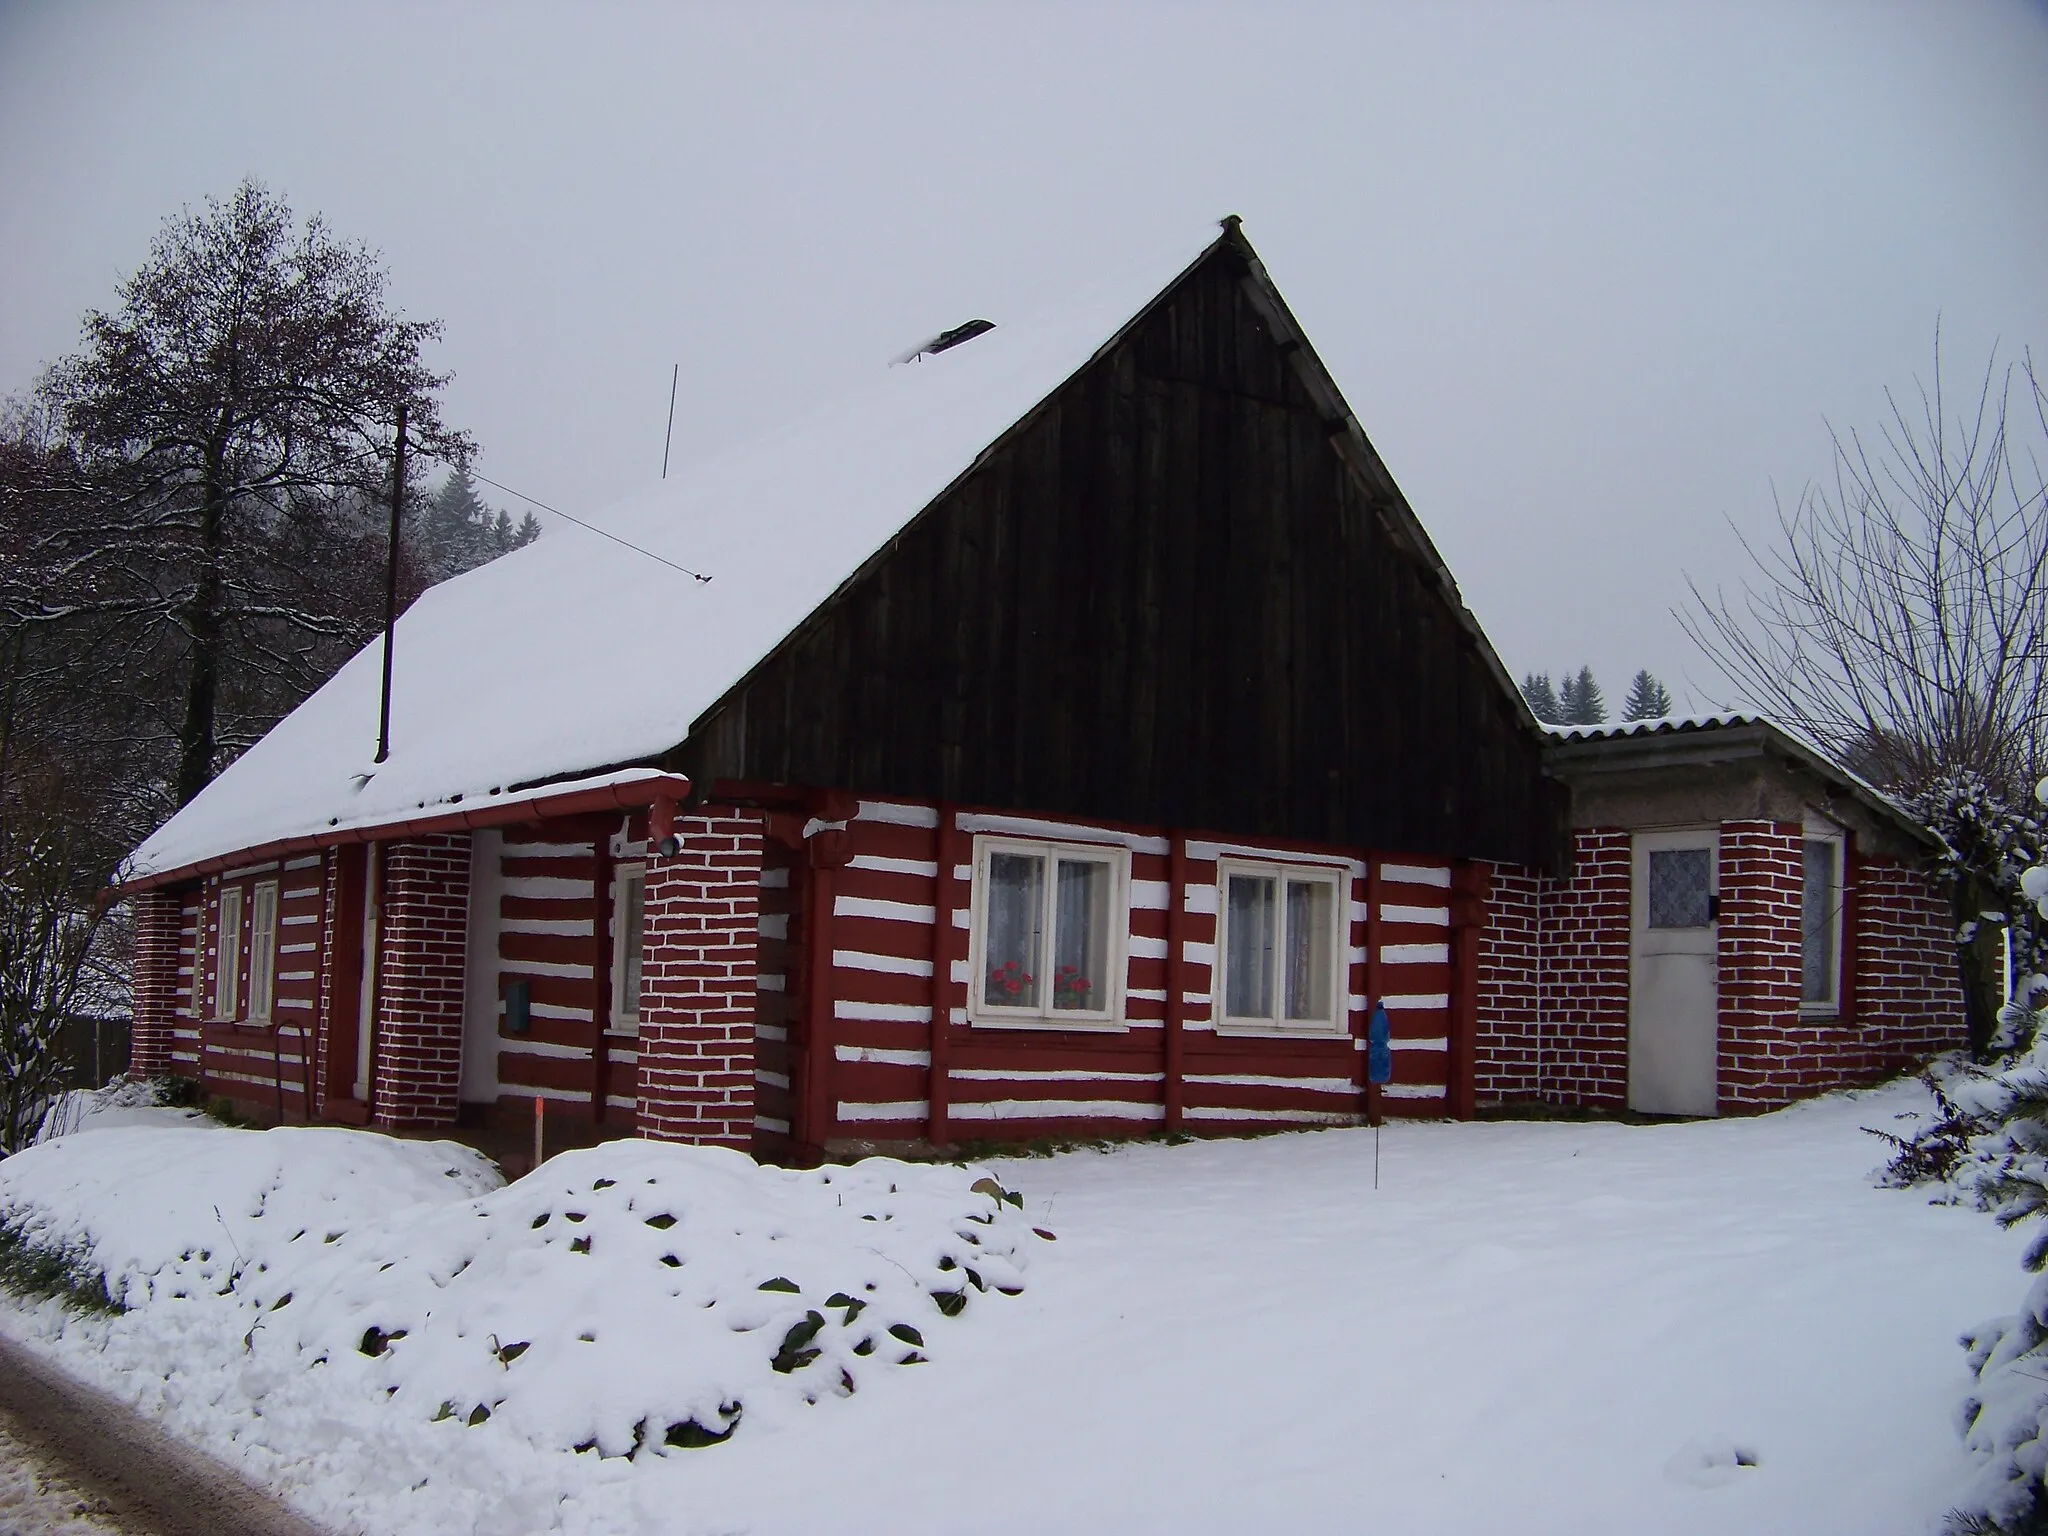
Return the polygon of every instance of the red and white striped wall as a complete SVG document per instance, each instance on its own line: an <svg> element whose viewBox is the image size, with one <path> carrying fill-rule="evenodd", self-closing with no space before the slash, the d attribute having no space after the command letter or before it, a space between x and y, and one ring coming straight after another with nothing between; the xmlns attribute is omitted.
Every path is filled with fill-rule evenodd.
<svg viewBox="0 0 2048 1536"><path fill-rule="evenodd" d="M797 859L792 921L799 927L819 920L818 886L829 885L828 940L789 946L821 956L822 998L804 988L794 1132L801 1143L944 1141L1128 1134L1171 1126L1220 1131L1279 1124L1356 1123L1366 1111L1362 1049L1370 1001L1385 1001L1393 1031L1395 1079L1383 1092L1387 1112L1430 1115L1448 1113L1453 1004L1452 867L1445 859L1359 858L1331 848L1182 838L1094 824L866 800L839 826L841 862L822 871ZM975 836L979 833L1121 847L1130 856L1123 1019L1110 1028L1018 1028L969 1019L968 925ZM1347 874L1351 911L1347 1030L1340 1034L1229 1033L1218 1029L1212 993L1218 911L1217 860L1232 856L1337 869Z"/></svg>

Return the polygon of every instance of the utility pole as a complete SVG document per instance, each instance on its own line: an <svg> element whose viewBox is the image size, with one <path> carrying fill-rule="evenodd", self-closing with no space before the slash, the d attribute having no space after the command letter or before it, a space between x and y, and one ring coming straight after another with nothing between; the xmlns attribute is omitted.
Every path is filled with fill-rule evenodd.
<svg viewBox="0 0 2048 1536"><path fill-rule="evenodd" d="M406 405L402 399L397 408L396 439L388 537L379 739L375 762L381 764L388 759L394 634L397 602L397 587L401 516L405 485L406 445Z"/></svg>
<svg viewBox="0 0 2048 1536"><path fill-rule="evenodd" d="M667 429L665 434L664 455L661 478L665 481L669 460L670 445L672 440L673 420L679 372L679 362L673 365L672 374L671 398L669 405Z"/></svg>

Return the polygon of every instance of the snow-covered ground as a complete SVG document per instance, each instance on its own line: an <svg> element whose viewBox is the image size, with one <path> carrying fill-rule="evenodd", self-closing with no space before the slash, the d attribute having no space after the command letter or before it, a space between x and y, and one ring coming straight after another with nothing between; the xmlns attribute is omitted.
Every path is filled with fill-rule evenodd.
<svg viewBox="0 0 2048 1536"><path fill-rule="evenodd" d="M708 1346L661 1319L624 1191L653 1176L664 1204L744 1216L745 1169L657 1161L597 1193L591 1152L555 1159L533 1178L492 1193L446 1148L395 1142L420 1164L407 1175L350 1153L330 1260L336 1288L232 1326L229 1305L156 1300L115 1321L66 1318L53 1305L0 1310L0 1326L274 1486L312 1517L361 1531L860 1532L1220 1531L1372 1527L1447 1531L1933 1533L1971 1474L1955 1417L1971 1382L1958 1334L2017 1303L2025 1239L1971 1210L1871 1184L1884 1150L1862 1131L1926 1103L1909 1084L1751 1119L1659 1127L1575 1123L1390 1126L1375 1191L1370 1131L1330 1131L989 1165L1025 1201L1022 1215L969 1187L976 1171L907 1170L894 1197L857 1171L833 1170L859 1214L899 1214L864 1226L886 1265L863 1262L805 1184L742 1220L723 1262L748 1282L778 1241L795 1293L752 1289L771 1350L789 1317L820 1311L832 1350L855 1339L810 1291L907 1270L887 1307L923 1305L950 1233L995 1231L1013 1248L1021 1294L976 1293L956 1318L931 1305L922 1364L847 1354L859 1391L803 1394L841 1355L768 1376L739 1356L715 1366L752 1396L725 1444L620 1457L535 1448L568 1422L502 1411L475 1427L425 1411L434 1371L482 1398L474 1334L496 1332L490 1288L446 1284L456 1248L496 1271L508 1297L576 1262L541 1241L575 1203L597 1247L624 1254L620 1288L588 1292L547 1327L586 1317L600 1338L645 1341L603 1372L576 1370L568 1344L520 1380L580 1398L615 1370L622 1392L658 1395L663 1374L702 1375ZM230 1207L262 1192L187 1163L179 1182L221 1180L224 1223L244 1248L276 1249L322 1179L283 1194L296 1155L278 1155L274 1237L252 1239ZM409 1337L344 1369L289 1367L298 1349L387 1311ZM111 1196L35 1173L43 1203L117 1252ZM285 1145L294 1134L365 1149L371 1138L348 1132L247 1133L142 1130L113 1134ZM365 1196L388 1182L428 1187L438 1200L378 1214ZM0 1204L34 1172L40 1151L0 1167ZM282 1265L242 1283L252 1305L283 1279ZM190 1250L214 1252L221 1227L210 1211ZM127 1242L130 1274L162 1235ZM213 1258L177 1262L193 1281ZM629 1144L615 1158L667 1156Z"/></svg>

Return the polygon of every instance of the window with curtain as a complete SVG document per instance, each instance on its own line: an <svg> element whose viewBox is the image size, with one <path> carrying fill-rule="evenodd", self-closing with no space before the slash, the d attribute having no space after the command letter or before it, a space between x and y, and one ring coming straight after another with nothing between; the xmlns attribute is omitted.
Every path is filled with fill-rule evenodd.
<svg viewBox="0 0 2048 1536"><path fill-rule="evenodd" d="M645 866L621 864L615 870L613 896L613 923L612 1001L609 1031L634 1035L638 1032L645 928L644 909Z"/></svg>
<svg viewBox="0 0 2048 1536"><path fill-rule="evenodd" d="M240 885L223 888L219 895L214 997L214 1017L219 1020L232 1020L239 1017L243 944L242 931L244 892Z"/></svg>
<svg viewBox="0 0 2048 1536"><path fill-rule="evenodd" d="M1061 1025L1115 1022L1121 1007L1120 972L1128 923L1123 901L1128 855L1122 848L987 838L978 839L973 914L974 1016L982 1022Z"/></svg>
<svg viewBox="0 0 2048 1536"><path fill-rule="evenodd" d="M273 1011L278 918L279 887L274 881L254 886L250 896L248 1016L251 1022L269 1022Z"/></svg>
<svg viewBox="0 0 2048 1536"><path fill-rule="evenodd" d="M1802 1010L1821 1013L1838 1007L1840 988L1840 944L1842 901L1842 843L1839 839L1809 838L1803 844L1802 941Z"/></svg>
<svg viewBox="0 0 2048 1536"><path fill-rule="evenodd" d="M1348 907L1342 896L1347 875L1342 871L1222 860L1218 868L1221 929L1216 990L1221 1024L1227 1028L1337 1033L1346 1025L1341 918Z"/></svg>

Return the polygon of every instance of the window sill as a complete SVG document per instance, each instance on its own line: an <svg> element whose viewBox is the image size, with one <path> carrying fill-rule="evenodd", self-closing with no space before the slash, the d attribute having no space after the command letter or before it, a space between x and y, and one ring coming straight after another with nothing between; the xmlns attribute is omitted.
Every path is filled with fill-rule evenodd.
<svg viewBox="0 0 2048 1536"><path fill-rule="evenodd" d="M1009 1017L991 1017L970 1013L968 1022L971 1028L1056 1033L1082 1032L1091 1033L1124 1033L1128 1031L1128 1024L1120 1019L1094 1019L1084 1018L1055 1020L1042 1017L1021 1018Z"/></svg>
<svg viewBox="0 0 2048 1536"><path fill-rule="evenodd" d="M1816 1023L1841 1022L1841 1009L1838 1003L1814 1004L1801 1003L1799 1013L1802 1021Z"/></svg>
<svg viewBox="0 0 2048 1536"><path fill-rule="evenodd" d="M1346 1030L1266 1027L1252 1025L1216 1023L1212 1032L1223 1037L1253 1039L1275 1039L1297 1041L1307 1040L1335 1042L1349 1041L1355 1038Z"/></svg>

